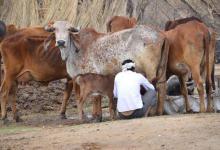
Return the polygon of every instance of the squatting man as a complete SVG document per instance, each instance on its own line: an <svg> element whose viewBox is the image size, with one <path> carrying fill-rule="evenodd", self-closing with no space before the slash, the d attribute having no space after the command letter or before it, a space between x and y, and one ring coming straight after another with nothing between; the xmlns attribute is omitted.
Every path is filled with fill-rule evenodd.
<svg viewBox="0 0 220 150"><path fill-rule="evenodd" d="M114 82L114 89L113 91L115 103L117 103L117 109L119 116L120 119L126 119L137 118L147 116L151 108L155 107L157 101L155 88L154 87L142 74L135 72L135 64L132 60L128 59L123 61L122 66L122 71L117 74L116 74ZM142 85L146 91L145 93L142 97L140 90Z"/></svg>

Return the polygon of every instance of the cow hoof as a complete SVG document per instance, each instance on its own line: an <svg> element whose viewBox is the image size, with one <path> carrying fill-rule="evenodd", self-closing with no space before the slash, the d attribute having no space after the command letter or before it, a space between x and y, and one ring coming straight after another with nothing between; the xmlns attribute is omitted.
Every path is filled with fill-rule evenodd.
<svg viewBox="0 0 220 150"><path fill-rule="evenodd" d="M201 106L200 107L200 113L205 113L206 111L205 107Z"/></svg>
<svg viewBox="0 0 220 150"><path fill-rule="evenodd" d="M117 120L117 117L115 115L114 117L110 117L111 122L112 121Z"/></svg>
<svg viewBox="0 0 220 150"><path fill-rule="evenodd" d="M18 123L19 122L23 122L24 120L19 117L16 117L15 121Z"/></svg>
<svg viewBox="0 0 220 150"><path fill-rule="evenodd" d="M163 115L163 113L161 112L157 112L156 115L159 116Z"/></svg>
<svg viewBox="0 0 220 150"><path fill-rule="evenodd" d="M200 113L206 113L206 111L205 110L201 110Z"/></svg>
<svg viewBox="0 0 220 150"><path fill-rule="evenodd" d="M64 114L60 114L60 119L63 119L61 120L66 119L67 119L66 115Z"/></svg>
<svg viewBox="0 0 220 150"><path fill-rule="evenodd" d="M190 109L185 112L187 113L196 113L191 109Z"/></svg>
<svg viewBox="0 0 220 150"><path fill-rule="evenodd" d="M156 115L160 116L163 115L163 110L157 108L156 113Z"/></svg>
<svg viewBox="0 0 220 150"><path fill-rule="evenodd" d="M95 123L102 122L102 117L100 116L98 117L96 117L92 119L92 122Z"/></svg>
<svg viewBox="0 0 220 150"><path fill-rule="evenodd" d="M209 113L213 113L214 111L214 109L212 108L207 108L207 111L205 112Z"/></svg>
<svg viewBox="0 0 220 150"><path fill-rule="evenodd" d="M89 120L85 119L80 119L79 122L80 124L89 123Z"/></svg>
<svg viewBox="0 0 220 150"><path fill-rule="evenodd" d="M9 125L9 121L6 117L5 119L2 119L1 122L2 125Z"/></svg>

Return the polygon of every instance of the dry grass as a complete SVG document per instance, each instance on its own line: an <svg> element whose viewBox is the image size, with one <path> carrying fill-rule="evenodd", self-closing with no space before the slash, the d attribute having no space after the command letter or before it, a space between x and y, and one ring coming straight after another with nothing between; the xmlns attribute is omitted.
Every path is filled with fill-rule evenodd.
<svg viewBox="0 0 220 150"><path fill-rule="evenodd" d="M0 0L0 19L4 20L8 24L14 24L19 27L23 27L35 25L44 25L52 20L67 20L72 23L76 27L92 27L97 29L102 32L106 31L106 23L113 15L133 16L137 18L140 24L148 24L162 28L167 20L171 19L175 19L194 15L201 18L206 23L211 26L215 28L218 33L220 33L220 5L218 5L218 0L198 0L196 1L184 0L127 0Z"/></svg>
<svg viewBox="0 0 220 150"><path fill-rule="evenodd" d="M94 0L92 1L88 0L83 2L80 0L18 0L4 0L0 9L1 15L0 13L0 18L9 24L15 24L19 27L23 27L35 25L44 25L48 22L52 20L67 20L73 24L77 26L84 27L88 27L88 26L97 28L101 29L101 31L105 30L105 24L111 16L116 15L126 15L126 4L125 6L127 0L111 0L107 2L104 0Z"/></svg>

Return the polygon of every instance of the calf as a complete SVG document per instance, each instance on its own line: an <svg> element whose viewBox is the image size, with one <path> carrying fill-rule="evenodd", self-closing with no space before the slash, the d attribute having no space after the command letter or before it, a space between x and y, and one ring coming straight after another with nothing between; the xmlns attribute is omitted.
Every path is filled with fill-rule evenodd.
<svg viewBox="0 0 220 150"><path fill-rule="evenodd" d="M77 101L77 105L79 116L79 117L82 121L84 119L83 110L83 105L86 100L89 96L99 96L100 100L96 99L96 105L99 104L99 106L96 111L100 111L101 113L101 99L103 96L107 96L109 99L109 105L110 117L111 119L115 119L116 114L115 112L116 108L114 103L113 100L113 92L114 80L114 76L112 75L102 75L90 73L86 73L88 74L81 74L76 76L74 80L75 81L74 85L75 89L75 93ZM98 116L99 121L101 121L102 117L102 115L100 112L100 116Z"/></svg>

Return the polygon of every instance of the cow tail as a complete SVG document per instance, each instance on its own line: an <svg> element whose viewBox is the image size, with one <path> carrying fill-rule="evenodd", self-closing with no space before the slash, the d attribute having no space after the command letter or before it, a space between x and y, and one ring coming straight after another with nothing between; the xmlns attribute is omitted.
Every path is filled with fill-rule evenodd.
<svg viewBox="0 0 220 150"><path fill-rule="evenodd" d="M215 82L215 63L213 63L211 75L212 83L212 87L214 91L216 89ZM214 55L214 57L215 57L215 56ZM215 61L215 58L214 59Z"/></svg>
<svg viewBox="0 0 220 150"><path fill-rule="evenodd" d="M1 87L2 77L2 60L1 51L0 53L0 85Z"/></svg>
<svg viewBox="0 0 220 150"><path fill-rule="evenodd" d="M165 73L165 77L166 75L167 65L168 59L169 49L169 45L170 45L168 40L166 37L164 40L163 46L162 44L161 55L160 61L158 65L156 74L156 78L154 78L152 82L155 86L158 82L166 82L166 77L163 79L161 80L163 81L159 81L163 76Z"/></svg>
<svg viewBox="0 0 220 150"><path fill-rule="evenodd" d="M106 26L107 30L107 32L111 32L111 27L112 19L111 19L107 22Z"/></svg>
<svg viewBox="0 0 220 150"><path fill-rule="evenodd" d="M211 75L212 85L213 90L215 90L216 89L215 84L215 59L216 55L215 57L215 52L216 46L215 48L216 44L216 38L215 40L216 36L216 35L214 31L212 31L211 34L211 38L209 50L210 48L212 52L213 50L214 52L214 62L213 62Z"/></svg>
<svg viewBox="0 0 220 150"><path fill-rule="evenodd" d="M206 90L207 96L211 93L210 84L212 84L208 81L210 81L209 78L212 74L212 72L210 75L210 69L211 69L209 65L211 62L209 60L209 55L210 49L211 45L210 47L211 41L210 43L211 39L211 36L209 31L204 38L204 46L205 58L206 78Z"/></svg>

